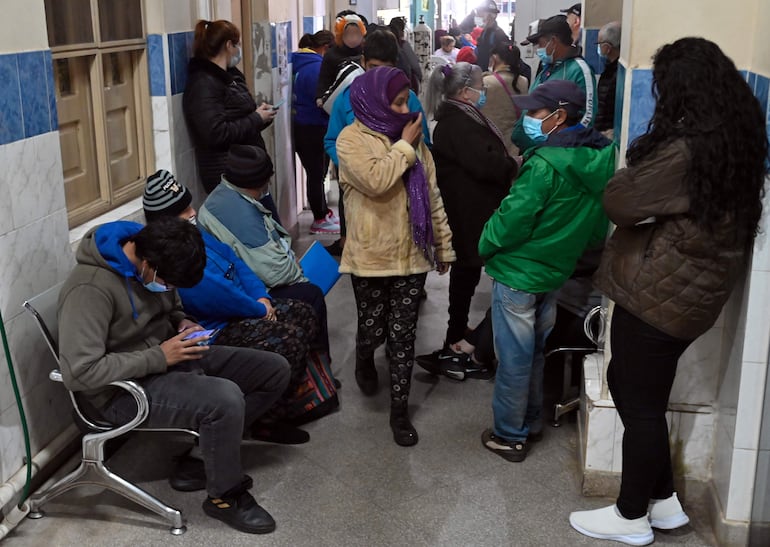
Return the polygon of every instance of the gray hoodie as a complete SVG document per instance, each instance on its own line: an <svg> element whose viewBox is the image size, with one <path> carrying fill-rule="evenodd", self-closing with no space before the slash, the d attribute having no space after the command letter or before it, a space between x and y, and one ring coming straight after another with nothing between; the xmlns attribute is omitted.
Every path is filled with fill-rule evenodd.
<svg viewBox="0 0 770 547"><path fill-rule="evenodd" d="M142 225L130 222L114 222L97 227L88 232L81 242L76 256L77 264L64 284L59 297L58 315L59 321L59 348L62 374L65 386L72 391L94 390L103 387L113 381L144 377L148 375L166 372L167 363L159 344L177 334L177 326L185 317L177 291L153 293L144 288L136 270L122 250L122 243L142 229Z"/></svg>

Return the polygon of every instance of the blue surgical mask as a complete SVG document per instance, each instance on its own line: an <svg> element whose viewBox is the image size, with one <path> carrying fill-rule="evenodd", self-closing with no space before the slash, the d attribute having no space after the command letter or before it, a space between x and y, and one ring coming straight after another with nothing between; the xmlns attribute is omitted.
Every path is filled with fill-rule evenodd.
<svg viewBox="0 0 770 547"><path fill-rule="evenodd" d="M172 289L161 283L156 281L157 273L156 269L152 281L143 284L144 288L151 292L158 293L162 293L171 291ZM139 276L143 280L144 266Z"/></svg>
<svg viewBox="0 0 770 547"><path fill-rule="evenodd" d="M551 42L549 41L544 48L536 48L536 54L541 60L543 64L549 64L547 65L553 64L553 55L547 53L548 46Z"/></svg>
<svg viewBox="0 0 770 547"><path fill-rule="evenodd" d="M543 133L542 128L542 123L547 119L552 116L555 112L543 119L538 119L528 115L523 116L522 127L526 135L532 140L539 143L547 140L548 136L555 128L554 128L547 134Z"/></svg>
<svg viewBox="0 0 770 547"><path fill-rule="evenodd" d="M607 55L602 52L602 44L597 44L597 53L600 59L600 60L605 61L607 60Z"/></svg>
<svg viewBox="0 0 770 547"><path fill-rule="evenodd" d="M233 67L237 66L240 62L242 58L242 50L240 45L236 46L237 50L238 50L237 54L230 58L227 63L228 67Z"/></svg>
<svg viewBox="0 0 770 547"><path fill-rule="evenodd" d="M480 110L486 104L487 98L486 93L486 89L479 90L471 87L468 87L479 94L479 98L477 100L474 104Z"/></svg>

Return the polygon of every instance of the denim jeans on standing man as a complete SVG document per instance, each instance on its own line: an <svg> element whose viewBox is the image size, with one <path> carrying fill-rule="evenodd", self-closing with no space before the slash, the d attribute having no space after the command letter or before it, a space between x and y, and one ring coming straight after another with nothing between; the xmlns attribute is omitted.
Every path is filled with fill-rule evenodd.
<svg viewBox="0 0 770 547"><path fill-rule="evenodd" d="M555 323L556 297L555 292L536 294L515 290L495 280L493 287L492 314L495 352L499 362L496 375L493 399L494 426L493 431L495 435L507 441L525 441L530 432L539 432L542 428L543 380L544 357L543 352L546 340Z"/></svg>

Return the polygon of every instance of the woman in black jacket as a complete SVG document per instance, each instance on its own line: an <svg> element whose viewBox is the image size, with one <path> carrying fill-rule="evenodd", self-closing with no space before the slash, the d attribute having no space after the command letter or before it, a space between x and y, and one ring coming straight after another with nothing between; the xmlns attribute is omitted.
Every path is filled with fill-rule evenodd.
<svg viewBox="0 0 770 547"><path fill-rule="evenodd" d="M195 28L193 55L188 67L188 77L183 99L183 108L188 128L195 146L197 164L204 188L208 194L217 186L224 171L226 158L231 145L237 144L258 146L265 149L265 144L260 132L272 122L276 112L270 104L263 103L258 107L247 86L244 75L236 66L242 59L239 29L230 21L220 20L211 22L199 20ZM277 217L276 207L269 193L261 202Z"/></svg>
<svg viewBox="0 0 770 547"><path fill-rule="evenodd" d="M429 80L426 101L426 111L438 121L434 131L432 151L436 165L438 183L453 236L452 243L458 259L451 267L449 293L449 320L444 348L425 359L419 359L420 365L432 360L435 369L454 379L463 380L471 363L469 357L473 344L466 339L468 315L472 298L481 275L482 261L478 253L478 242L485 223L508 192L518 169L516 162L508 153L504 138L496 126L479 111L486 101L486 89L483 84L482 71L478 66L460 62L453 66L448 65L434 70Z"/></svg>

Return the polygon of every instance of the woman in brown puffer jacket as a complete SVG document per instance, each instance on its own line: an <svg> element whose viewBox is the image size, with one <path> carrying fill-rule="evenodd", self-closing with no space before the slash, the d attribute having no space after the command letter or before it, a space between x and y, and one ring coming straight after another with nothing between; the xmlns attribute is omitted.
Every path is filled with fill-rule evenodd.
<svg viewBox="0 0 770 547"><path fill-rule="evenodd" d="M666 412L679 358L692 341L713 326L738 277L745 269L761 214L761 200L768 146L764 115L754 94L729 58L713 43L700 38L685 38L662 47L654 57L653 86L657 101L648 132L633 143L627 153L628 168L620 170L605 188L604 209L617 227L605 250L594 284L616 303L611 324L612 357L608 369L608 384L624 427L621 491L616 504L602 509L571 513L569 522L579 533L641 546L653 541L652 528L674 529L689 522L674 491Z"/></svg>

